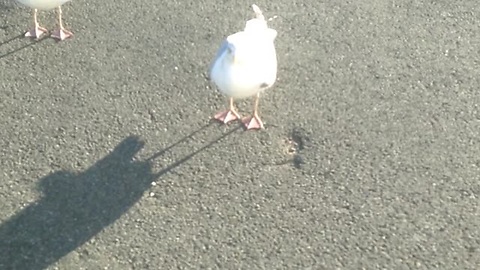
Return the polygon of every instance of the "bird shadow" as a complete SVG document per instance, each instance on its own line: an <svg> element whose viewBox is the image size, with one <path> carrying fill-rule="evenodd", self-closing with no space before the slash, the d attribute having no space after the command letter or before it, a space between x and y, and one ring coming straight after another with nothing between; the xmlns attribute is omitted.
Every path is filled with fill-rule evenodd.
<svg viewBox="0 0 480 270"><path fill-rule="evenodd" d="M37 44L44 41L45 40L51 36L49 35L45 35L38 39L31 39L31 42L28 43L19 47L13 49L5 53L0 55L0 59L4 58L20 51L24 49L28 48ZM21 39L26 38L24 33L22 33L7 40L0 42L0 47L1 47L10 43L17 40Z"/></svg>
<svg viewBox="0 0 480 270"><path fill-rule="evenodd" d="M144 142L135 136L128 137L115 147L112 152L83 172L58 171L39 180L38 187L42 195L39 200L27 206L7 221L0 225L0 269L22 269L37 270L46 268L83 244L121 217L125 213L142 197L153 181L157 180L207 148L234 132L237 128L230 131L190 153L155 173L151 171L154 160L181 143L185 142L196 134L211 125L207 124L145 160L136 160L135 156L144 146Z"/></svg>
<svg viewBox="0 0 480 270"><path fill-rule="evenodd" d="M34 45L39 42L43 41L44 37L37 40L33 40L27 44L20 46L0 55L0 59L15 53L19 51ZM0 0L0 13L11 12L14 8L14 6L15 2L9 1L6 4L4 1ZM17 40L19 40L25 38L25 33L21 33L17 35L0 42L0 48L5 46ZM6 31L10 26L8 25L1 25L0 29Z"/></svg>

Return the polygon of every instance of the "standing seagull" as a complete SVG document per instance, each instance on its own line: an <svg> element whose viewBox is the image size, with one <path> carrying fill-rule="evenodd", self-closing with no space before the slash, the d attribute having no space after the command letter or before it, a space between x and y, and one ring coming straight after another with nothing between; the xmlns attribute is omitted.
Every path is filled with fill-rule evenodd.
<svg viewBox="0 0 480 270"><path fill-rule="evenodd" d="M59 28L52 33L52 37L57 38L55 39L63 40L73 36L72 32L68 31L63 27L62 18L62 14L61 5L71 0L16 0L25 5L34 9L33 20L34 18L34 28L26 33L25 36L28 37L39 38L43 34L47 32L48 30L40 26L37 20L37 12L40 8L40 10L50 10L56 7L58 8L58 20Z"/></svg>
<svg viewBox="0 0 480 270"><path fill-rule="evenodd" d="M268 28L267 23L259 7L254 4L252 7L257 17L246 22L244 30L228 36L217 53L210 70L210 77L222 93L229 98L229 109L216 114L214 118L226 124L231 121L242 118L234 108L233 98L240 99L256 95L252 117L241 119L247 130L252 129L263 129L263 123L258 114L258 105L260 93L273 85L276 79L277 67L277 58L274 43L277 33L274 29Z"/></svg>

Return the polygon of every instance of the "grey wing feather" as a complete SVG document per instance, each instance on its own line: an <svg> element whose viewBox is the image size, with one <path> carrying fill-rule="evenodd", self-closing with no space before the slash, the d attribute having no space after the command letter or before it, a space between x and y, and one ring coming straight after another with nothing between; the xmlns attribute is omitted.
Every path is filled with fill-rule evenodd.
<svg viewBox="0 0 480 270"><path fill-rule="evenodd" d="M210 64L209 73L209 77L211 74L211 72L214 65L217 60L227 51L228 46L229 42L228 44L227 40L224 40L221 45L218 51L217 52L215 57L211 65Z"/></svg>

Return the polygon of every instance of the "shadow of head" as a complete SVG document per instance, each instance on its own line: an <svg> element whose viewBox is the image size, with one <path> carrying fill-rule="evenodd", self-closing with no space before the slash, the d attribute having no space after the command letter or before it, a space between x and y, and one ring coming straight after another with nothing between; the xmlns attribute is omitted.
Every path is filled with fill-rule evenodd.
<svg viewBox="0 0 480 270"><path fill-rule="evenodd" d="M43 201L50 204L63 214L69 214L76 213L73 218L81 217L86 220L87 216L102 220L115 219L136 201L148 187L152 180L152 176L149 163L143 162L138 162L134 161L134 155L143 148L144 144L135 137L129 137L123 141L109 154L104 158L96 163L86 171L80 173L58 172L48 176L40 180L40 189L44 196ZM105 211L105 213L99 213L99 211Z"/></svg>
<svg viewBox="0 0 480 270"><path fill-rule="evenodd" d="M126 212L143 194L154 180L149 162L134 161L135 154L143 148L144 144L136 137L128 137L117 146L112 152L85 171L79 173L67 172L57 172L47 176L40 180L39 188L42 193L41 199L23 210L0 227L0 269L43 269L87 241Z"/></svg>

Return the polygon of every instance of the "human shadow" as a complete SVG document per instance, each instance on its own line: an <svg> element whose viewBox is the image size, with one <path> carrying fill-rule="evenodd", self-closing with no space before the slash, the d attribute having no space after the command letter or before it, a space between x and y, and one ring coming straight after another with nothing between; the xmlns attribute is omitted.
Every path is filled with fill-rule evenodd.
<svg viewBox="0 0 480 270"><path fill-rule="evenodd" d="M235 128L195 150L157 172L153 174L152 169L154 160L179 144L185 142L196 134L211 125L207 124L143 161L134 161L134 155L143 148L144 144L138 137L132 136L125 139L109 154L84 172L78 173L64 171L56 172L43 178L39 182L39 189L43 195L38 201L28 206L9 220L0 225L0 270L22 269L37 270L44 269L86 242L123 215L132 206L138 201L153 182L195 156L197 154L221 140L240 128Z"/></svg>
<svg viewBox="0 0 480 270"><path fill-rule="evenodd" d="M109 154L84 172L78 173L64 171L56 172L43 178L39 182L39 188L43 195L41 199L30 205L6 222L0 226L0 269L41 269L45 268L87 241L126 212L142 195L149 187L154 177L151 171L150 162L132 161L134 156L145 145L138 138L133 136L125 139Z"/></svg>

